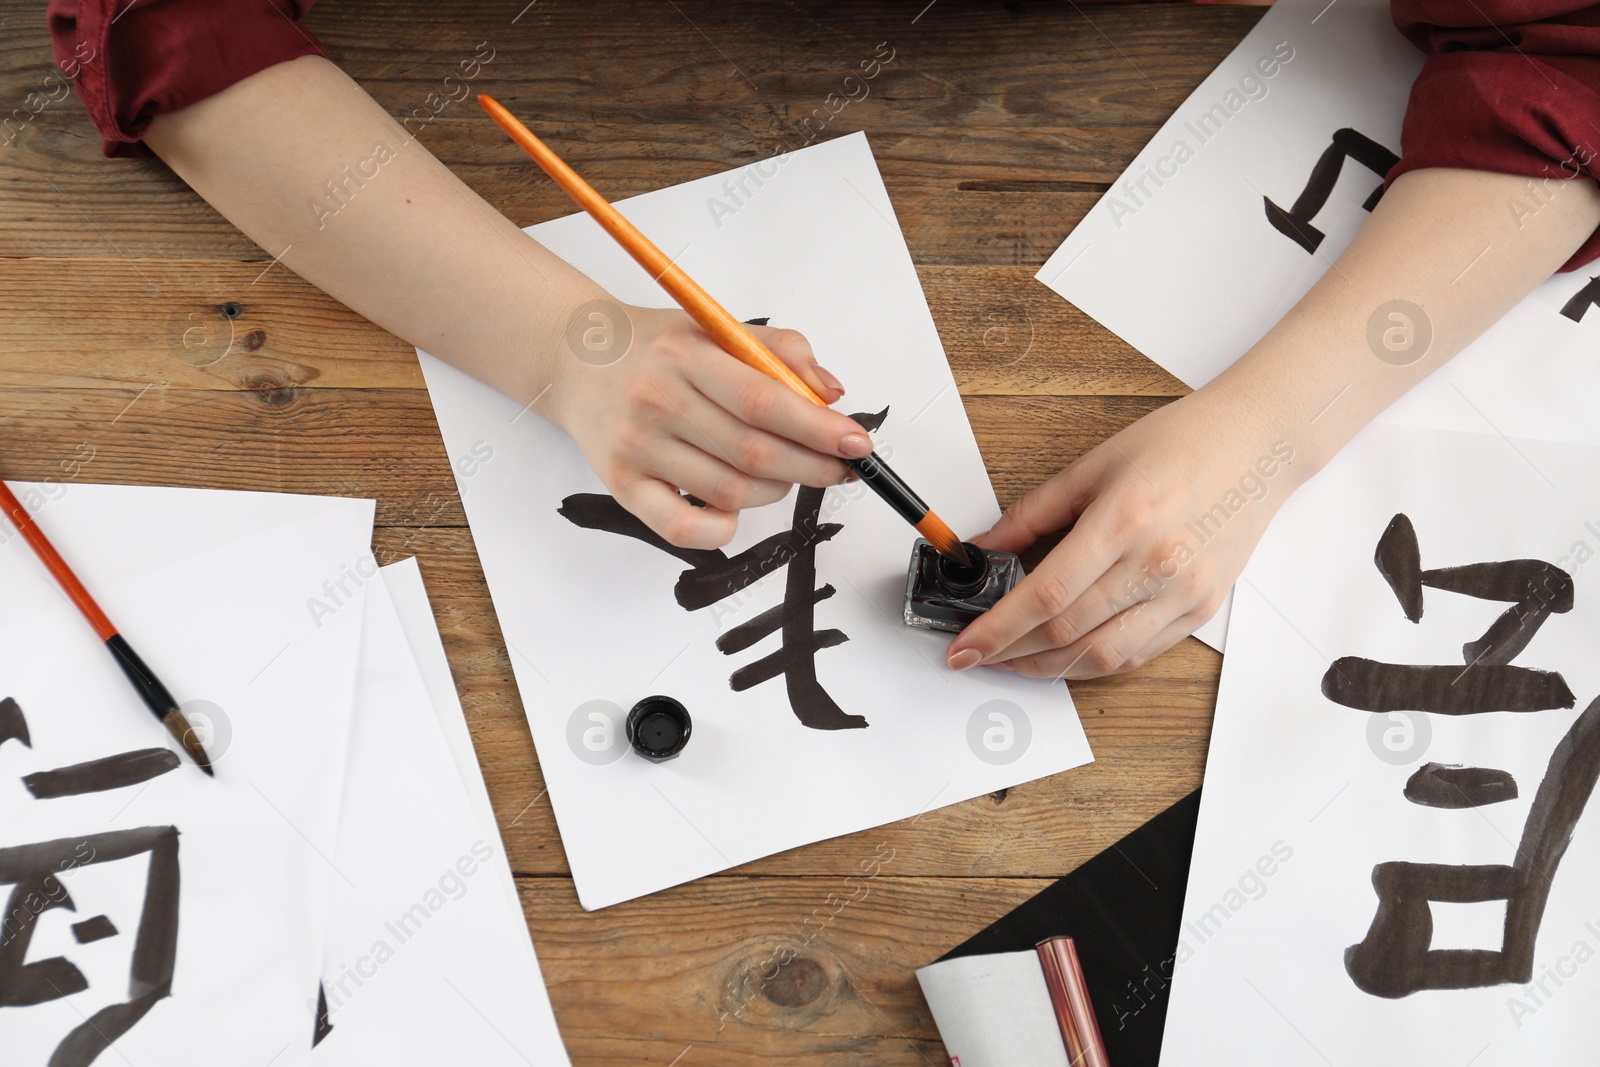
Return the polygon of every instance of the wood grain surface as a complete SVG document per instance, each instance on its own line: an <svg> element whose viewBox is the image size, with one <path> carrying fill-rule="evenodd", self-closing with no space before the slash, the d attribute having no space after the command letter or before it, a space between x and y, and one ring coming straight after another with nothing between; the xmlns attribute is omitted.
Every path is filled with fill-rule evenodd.
<svg viewBox="0 0 1600 1067"><path fill-rule="evenodd" d="M5 478L167 484L376 497L379 559L420 557L568 1049L580 1067L943 1064L947 1061L912 973L1198 785L1203 765L1221 658L1191 639L1132 675L1073 686L1096 760L1091 766L878 829L802 848L592 915L578 907L503 643L413 351L281 268L154 160L106 160L84 110L70 97L35 114L0 152L0 428ZM830 118L819 139L867 130L1003 505L1118 429L1186 390L1180 384L1032 279L1033 273L1175 107L1253 25L1259 10L1211 5L861 0L857 3L562 0L451 3L321 0L305 25L397 119L416 114L457 62L486 43L494 54L473 83L546 131L574 166L613 199L719 172L805 142L802 123L882 41L895 52L867 96ZM570 205L493 125L462 102L421 125L420 140L519 225L570 213ZM42 0L0 0L0 118L42 85L52 68ZM880 868L867 895L835 913L828 895L875 857Z"/></svg>

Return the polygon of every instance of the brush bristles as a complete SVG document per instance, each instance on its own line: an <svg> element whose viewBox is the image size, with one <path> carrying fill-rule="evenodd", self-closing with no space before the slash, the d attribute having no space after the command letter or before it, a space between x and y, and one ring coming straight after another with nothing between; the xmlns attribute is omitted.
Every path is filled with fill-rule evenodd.
<svg viewBox="0 0 1600 1067"><path fill-rule="evenodd" d="M209 757L192 726L180 710L174 708L162 718L169 731L189 754L200 769L210 776L215 776Z"/></svg>
<svg viewBox="0 0 1600 1067"><path fill-rule="evenodd" d="M950 528L934 513L930 511L916 525L916 529L943 555L953 560L964 563L968 561L968 555L960 540Z"/></svg>

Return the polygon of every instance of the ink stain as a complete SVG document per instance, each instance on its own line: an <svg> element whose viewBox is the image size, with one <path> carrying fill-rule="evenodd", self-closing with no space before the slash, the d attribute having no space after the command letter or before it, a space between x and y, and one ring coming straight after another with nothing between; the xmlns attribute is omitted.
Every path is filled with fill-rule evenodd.
<svg viewBox="0 0 1600 1067"><path fill-rule="evenodd" d="M1419 769L1407 780L1403 794L1410 802L1423 806L1442 809L1461 809L1478 807L1515 799L1520 795L1514 777L1507 771L1491 768L1451 766L1430 762Z"/></svg>
<svg viewBox="0 0 1600 1067"><path fill-rule="evenodd" d="M774 977L763 984L761 988L762 997L778 1007L793 1009L805 1007L822 997L829 985L827 972L819 963L807 957L798 956L781 965Z"/></svg>

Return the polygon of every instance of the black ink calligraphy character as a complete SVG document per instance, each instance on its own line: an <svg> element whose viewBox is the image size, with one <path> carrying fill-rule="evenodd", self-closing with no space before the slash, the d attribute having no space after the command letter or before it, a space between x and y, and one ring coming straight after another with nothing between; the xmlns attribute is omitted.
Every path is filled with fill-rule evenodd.
<svg viewBox="0 0 1600 1067"><path fill-rule="evenodd" d="M0 886L11 885L0 933L0 1009L23 1008L60 1000L87 990L90 984L80 969L64 957L27 961L38 918L55 909L77 912L75 903L60 876L68 870L149 855L139 924L133 936L127 999L95 1012L64 1037L52 1054L47 1067L86 1067L143 1019L159 1000L171 995L178 939L179 901L178 828L169 824L0 848ZM177 768L177 757L163 748L132 752L26 776L22 781L38 800L48 800L140 784ZM0 743L13 738L29 745L29 733L21 708L13 698L0 701ZM105 915L95 915L71 926L78 944L90 944L120 935L114 923Z"/></svg>
<svg viewBox="0 0 1600 1067"><path fill-rule="evenodd" d="M1353 159L1382 178L1399 162L1399 157L1380 144L1353 129L1345 128L1334 132L1330 145L1318 159L1304 188L1292 207L1287 211L1264 196L1266 215L1270 225L1314 255L1326 235L1310 221L1326 204L1337 182L1346 159ZM1383 195L1382 181L1362 205L1366 211L1371 212Z"/></svg>
<svg viewBox="0 0 1600 1067"><path fill-rule="evenodd" d="M1509 772L1499 769L1476 767L1448 766L1432 762L1423 765L1408 779L1404 788L1404 798L1418 805L1443 809L1458 809L1484 806L1518 798L1517 782Z"/></svg>
<svg viewBox="0 0 1600 1067"><path fill-rule="evenodd" d="M0 701L0 746L11 740L16 740L26 747L31 747L31 739L25 718L20 707L14 698L8 697Z"/></svg>
<svg viewBox="0 0 1600 1067"><path fill-rule="evenodd" d="M35 798L50 799L111 790L141 784L178 769L181 762L175 754L164 747L131 751L71 766L28 775L23 778L24 785Z"/></svg>
<svg viewBox="0 0 1600 1067"><path fill-rule="evenodd" d="M57 907L76 910L57 874L64 870L149 855L145 894L131 958L127 999L97 1011L63 1038L49 1061L49 1067L87 1067L113 1042L131 1030L162 999L170 995L176 957L179 913L178 829L172 826L154 826L0 849L0 884L14 885L8 904L5 937L0 942L0 1008L27 1006L61 999L89 988L79 968L61 957L25 962L38 916Z"/></svg>
<svg viewBox="0 0 1600 1067"><path fill-rule="evenodd" d="M1561 314L1575 322L1581 322L1591 306L1600 306L1600 274L1591 278L1587 284L1576 292L1562 307Z"/></svg>
<svg viewBox="0 0 1600 1067"><path fill-rule="evenodd" d="M1530 980L1534 947L1553 877L1600 774L1600 702L1598 698L1579 716L1554 752L1531 807L1514 863L1463 865L1395 861L1376 864L1371 875L1379 905L1365 939L1345 952L1346 970L1359 989L1377 996L1399 998L1424 989L1459 989ZM1465 667L1384 663L1357 657L1340 658L1324 674L1321 691L1339 704L1368 711L1412 710L1457 715L1502 711L1527 712L1571 707L1576 701L1560 674L1511 665L1551 615L1572 610L1575 588L1570 574L1543 561L1526 559L1423 570L1415 529L1406 514L1396 514L1380 538L1373 561L1393 591L1408 621L1421 622L1425 587L1511 604L1478 639L1462 646ZM1404 796L1411 802L1434 808L1475 808L1517 796L1516 780L1503 769L1450 767L1429 763L1406 782ZM1506 917L1500 949L1432 949L1432 903L1484 903L1505 900Z"/></svg>
<svg viewBox="0 0 1600 1067"><path fill-rule="evenodd" d="M815 605L837 593L832 585L816 586L816 549L844 529L840 524L820 521L825 490L803 486L797 493L791 528L766 538L731 557L720 550L685 549L669 544L610 496L602 494L575 494L564 499L558 513L577 526L631 537L690 564L677 578L674 592L677 603L687 611L699 610L742 591L782 567L788 566L783 603L725 632L716 642L719 651L732 656L776 632L780 637L779 649L734 672L729 686L740 692L782 674L792 710L799 721L810 729L834 730L867 727L865 716L845 713L816 677L815 652L847 642L848 636L838 629L814 630ZM889 412L887 408L877 413L858 413L850 416L869 432L880 427Z"/></svg>
<svg viewBox="0 0 1600 1067"><path fill-rule="evenodd" d="M1570 574L1544 561L1526 559L1423 570L1414 526L1405 514L1396 514L1380 538L1374 558L1377 567L1395 593L1408 620L1421 622L1424 586L1511 604L1479 638L1463 645L1464 666L1383 663L1362 657L1341 657L1330 666L1322 681L1322 693L1343 706L1374 712L1408 710L1467 716L1494 711L1529 712L1573 707L1576 699L1559 673L1512 665L1508 662L1523 650L1552 613L1566 613L1573 607L1574 587Z"/></svg>
<svg viewBox="0 0 1600 1067"><path fill-rule="evenodd" d="M1477 988L1506 982L1527 983L1531 979L1534 947L1553 879L1600 774L1600 698L1585 709L1556 748L1537 791L1512 865L1451 865L1397 861L1377 864L1371 878L1380 900L1365 940L1345 950L1346 970L1359 989L1377 996L1396 999L1420 990ZM1484 902L1506 901L1506 917L1501 949L1430 949L1433 926L1430 902Z"/></svg>

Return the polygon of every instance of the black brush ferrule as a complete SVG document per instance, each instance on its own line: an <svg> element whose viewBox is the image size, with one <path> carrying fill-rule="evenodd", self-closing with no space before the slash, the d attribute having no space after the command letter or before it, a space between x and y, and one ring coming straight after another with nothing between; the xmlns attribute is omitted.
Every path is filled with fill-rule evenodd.
<svg viewBox="0 0 1600 1067"><path fill-rule="evenodd" d="M168 690L119 633L107 639L105 643L142 699L159 720L165 720L166 714L179 707Z"/></svg>

